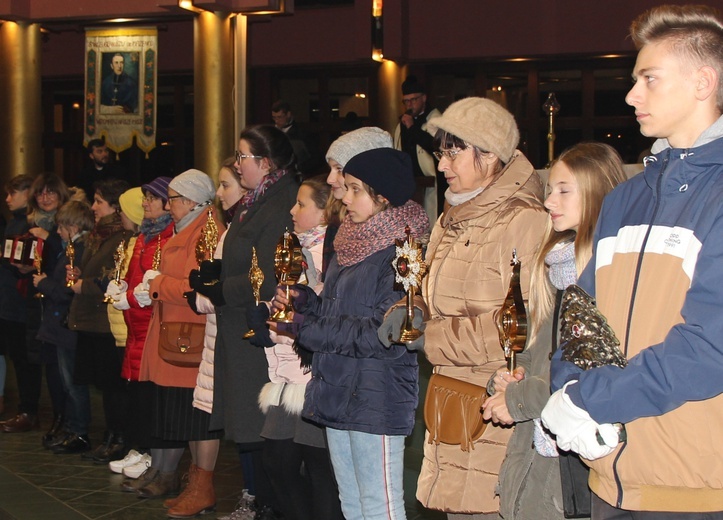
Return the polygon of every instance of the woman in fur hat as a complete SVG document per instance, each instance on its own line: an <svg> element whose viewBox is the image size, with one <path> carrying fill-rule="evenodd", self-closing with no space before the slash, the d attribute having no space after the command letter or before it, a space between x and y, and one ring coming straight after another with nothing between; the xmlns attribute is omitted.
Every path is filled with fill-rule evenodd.
<svg viewBox="0 0 723 520"><path fill-rule="evenodd" d="M490 376L505 362L494 318L506 297L512 274L511 258L514 249L522 266L521 283L525 299L529 288L530 270L545 227L546 213L541 201L543 185L533 167L517 147L519 134L514 117L497 103L484 98L466 98L451 104L442 116L429 120L430 129L435 133L436 156L447 183L445 210L433 228L426 255L429 274L423 281L424 302L429 310L423 336L408 347L423 349L435 372L484 387ZM496 492L499 471L512 429L489 423L482 436L465 450L459 445L424 443L425 454L418 484L417 498L426 507L447 512L449 519L471 519L498 518L499 502ZM388 338L390 332L398 336L403 308L390 312L380 331L380 338Z"/></svg>

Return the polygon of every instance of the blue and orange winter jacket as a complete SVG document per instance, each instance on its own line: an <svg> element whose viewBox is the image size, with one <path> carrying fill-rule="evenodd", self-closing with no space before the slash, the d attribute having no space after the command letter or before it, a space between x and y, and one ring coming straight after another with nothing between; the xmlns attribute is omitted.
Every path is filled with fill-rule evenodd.
<svg viewBox="0 0 723 520"><path fill-rule="evenodd" d="M594 254L579 283L596 298L598 306L614 330L629 361L627 368L603 367L578 374L579 384L568 386L568 395L599 423L626 423L628 439L609 456L590 462L590 486L595 493L609 503L623 509L657 511L723 511L723 446L719 440L723 425L723 193L723 117L703 133L691 149L674 149L659 140L654 147L655 155L647 158L644 172L616 188L604 201L596 232ZM553 387L572 377L569 364L555 357L552 368Z"/></svg>

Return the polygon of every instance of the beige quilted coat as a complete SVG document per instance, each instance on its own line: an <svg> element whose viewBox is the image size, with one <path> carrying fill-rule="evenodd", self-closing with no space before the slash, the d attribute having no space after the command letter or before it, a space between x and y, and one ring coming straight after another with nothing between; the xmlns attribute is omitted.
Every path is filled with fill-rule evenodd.
<svg viewBox="0 0 723 520"><path fill-rule="evenodd" d="M543 185L533 167L521 152L517 151L497 180L472 200L447 209L439 218L432 232L426 258L430 271L424 282L423 294L431 315L425 330L425 355L439 373L485 386L491 373L505 362L493 316L500 307L507 293L510 281L512 249L516 249L522 263L521 282L525 299L529 288L530 268L541 239L547 216L541 202ZM423 464L418 483L417 498L425 507L453 513L488 513L498 511L499 503L496 493L499 472L512 429L490 425L471 451L463 452L459 446L425 443Z"/></svg>

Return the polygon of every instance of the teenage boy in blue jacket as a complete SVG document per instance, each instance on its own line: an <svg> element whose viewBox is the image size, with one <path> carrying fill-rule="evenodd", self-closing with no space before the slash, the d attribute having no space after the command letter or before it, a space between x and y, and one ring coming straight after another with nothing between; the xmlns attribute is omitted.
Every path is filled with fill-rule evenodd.
<svg viewBox="0 0 723 520"><path fill-rule="evenodd" d="M556 435L559 448L579 452L591 467L589 485L593 492L592 519L723 518L723 443L719 442L723 424L723 169L723 22L719 13L710 7L689 5L655 7L642 15L631 25L631 36L639 51L633 75L634 84L625 101L634 108L643 135L658 138L645 162L644 173L617 187L604 201L596 232L594 256L579 282L594 298L616 334L629 361L625 369L607 366L580 373L557 355L551 367L554 393L542 415L544 423ZM613 423L625 423L627 440L618 435Z"/></svg>

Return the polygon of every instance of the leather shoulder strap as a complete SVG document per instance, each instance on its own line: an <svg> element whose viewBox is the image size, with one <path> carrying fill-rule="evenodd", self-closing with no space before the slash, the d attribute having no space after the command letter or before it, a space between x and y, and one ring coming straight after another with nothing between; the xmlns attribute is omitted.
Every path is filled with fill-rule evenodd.
<svg viewBox="0 0 723 520"><path fill-rule="evenodd" d="M555 297L555 304L552 317L553 320L551 334L551 356L555 353L558 347L559 321L559 316L563 292L562 290L558 290Z"/></svg>

